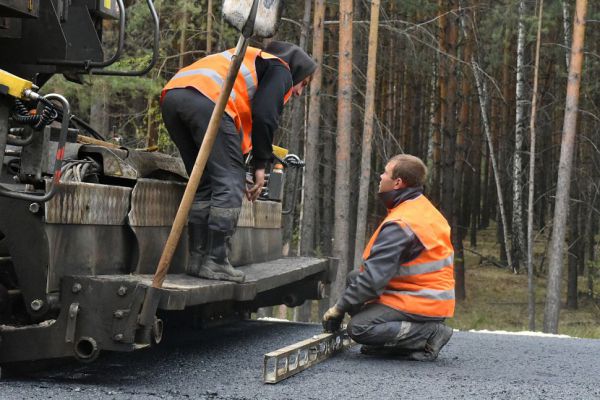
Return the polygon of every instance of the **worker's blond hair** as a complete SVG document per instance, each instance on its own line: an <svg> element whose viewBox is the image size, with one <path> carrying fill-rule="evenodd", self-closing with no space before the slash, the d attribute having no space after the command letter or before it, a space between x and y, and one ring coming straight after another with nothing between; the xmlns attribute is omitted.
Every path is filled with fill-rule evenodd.
<svg viewBox="0 0 600 400"><path fill-rule="evenodd" d="M392 171L392 178L394 179L401 178L408 187L415 187L424 186L427 175L427 168L421 159L415 156L407 154L400 154L391 158L389 162L394 163Z"/></svg>

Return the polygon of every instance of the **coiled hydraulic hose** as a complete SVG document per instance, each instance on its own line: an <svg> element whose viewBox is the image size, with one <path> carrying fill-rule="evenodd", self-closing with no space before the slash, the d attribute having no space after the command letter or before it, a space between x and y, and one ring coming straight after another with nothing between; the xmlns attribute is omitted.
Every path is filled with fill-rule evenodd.
<svg viewBox="0 0 600 400"><path fill-rule="evenodd" d="M17 99L15 101L15 108L13 111L12 116L15 121L19 123L32 126L34 130L39 131L54 121L58 116L57 110L51 105L45 104L40 114L31 115L26 107L21 100Z"/></svg>
<svg viewBox="0 0 600 400"><path fill-rule="evenodd" d="M69 103L63 96L56 94L49 94L43 97L34 92L27 90L25 95L33 100L38 100L53 110L57 114L56 107L52 101L57 101L61 103L62 107L62 120L57 151L55 157L55 161L53 177L50 190L45 195L37 195L10 190L0 187L0 195L23 200L37 202L47 202L56 194L61 175L61 171L64 155L69 125L71 116Z"/></svg>

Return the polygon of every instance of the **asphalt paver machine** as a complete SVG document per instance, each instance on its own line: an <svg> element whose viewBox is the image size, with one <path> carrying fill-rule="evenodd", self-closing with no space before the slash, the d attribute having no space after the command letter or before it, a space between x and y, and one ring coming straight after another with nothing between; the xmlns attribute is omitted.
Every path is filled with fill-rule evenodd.
<svg viewBox="0 0 600 400"><path fill-rule="evenodd" d="M125 40L126 12L123 0L0 0L0 364L65 357L88 361L95 359L101 350L132 351L161 341L163 329L162 312L177 311L186 317L207 321L226 318L244 318L260 307L282 304L295 307L307 300L325 297L336 266L324 259L282 257L282 173L273 173L259 201L244 204L237 231L232 241L232 264L242 266L247 278L243 284L204 280L184 274L187 257L187 240L181 239L173 259L170 271L152 306L156 316L150 330L140 324L140 312L185 187L187 176L180 159L163 154L108 145L102 141L104 135L71 113L69 100L59 94L44 94L43 85L55 74L63 74L68 80L77 81L86 74L131 76L144 75L154 66L158 56L159 21L152 0L145 0L154 31L153 55L148 65L139 71L118 71L111 67L122 55ZM111 57L104 54L102 36L103 22L108 19L116 21L119 33ZM288 164L300 164L296 157L280 160Z"/></svg>

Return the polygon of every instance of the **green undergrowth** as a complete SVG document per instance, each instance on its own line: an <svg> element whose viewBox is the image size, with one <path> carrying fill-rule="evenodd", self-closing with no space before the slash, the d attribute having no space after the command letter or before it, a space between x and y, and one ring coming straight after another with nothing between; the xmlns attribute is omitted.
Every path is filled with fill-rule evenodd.
<svg viewBox="0 0 600 400"><path fill-rule="evenodd" d="M465 251L465 267L466 299L457 303L455 317L448 321L449 325L460 330L484 330L529 331L528 312L527 276L525 269L517 275L507 269L495 266L493 261L498 262L499 246L496 240L495 229L488 229L478 234L478 246L474 249L478 254ZM600 289L599 278L595 279L594 298L589 297L587 277L578 277L578 309L566 309L567 266L563 266L562 299L563 306L560 313L559 329L558 333L581 338L600 338ZM543 331L544 306L546 291L546 274L538 272L535 281L536 302L535 307L536 320L535 331ZM536 267L539 268L544 255L547 237L540 237L535 244L534 258ZM465 241L465 247L469 249L469 244Z"/></svg>

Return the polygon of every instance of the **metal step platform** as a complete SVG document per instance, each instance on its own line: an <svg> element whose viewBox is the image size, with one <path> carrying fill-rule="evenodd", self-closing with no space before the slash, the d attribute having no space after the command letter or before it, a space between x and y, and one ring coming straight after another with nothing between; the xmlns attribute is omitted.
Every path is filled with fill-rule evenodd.
<svg viewBox="0 0 600 400"><path fill-rule="evenodd" d="M14 362L73 356L83 361L93 361L101 350L118 351L132 351L147 346L147 341L139 337L143 331L139 323L140 312L147 292L151 286L152 275L72 275L63 277L60 282L60 295L55 292L56 302L59 306L54 317L33 325L17 326L0 325L0 364ZM336 265L332 260L315 258L291 257L239 267L246 273L246 282L239 284L230 282L207 280L181 274L168 275L163 287L159 290L159 302L156 310L181 312L189 319L197 317L204 319L246 318L260 307L282 304L298 306L308 299L321 299L328 295L329 287L336 273ZM162 321L155 317L156 329L157 343L162 333Z"/></svg>
<svg viewBox="0 0 600 400"><path fill-rule="evenodd" d="M191 306L223 301L238 301L242 302L254 300L258 294L301 281L312 276L319 280L328 281L330 269L330 262L326 259L303 257L289 257L266 262L237 267L246 274L246 281L240 284L224 281L207 280L183 274L169 274L160 290L161 294L159 309L168 310L181 310ZM153 275L142 274L144 275L104 275L73 277L76 281L79 278L99 283L106 282L121 282L129 284L140 284L146 286L151 286Z"/></svg>

